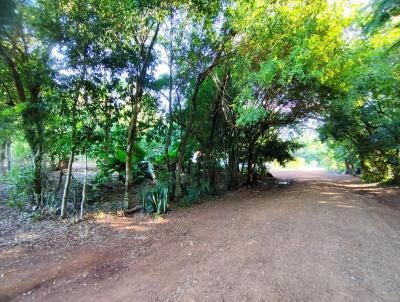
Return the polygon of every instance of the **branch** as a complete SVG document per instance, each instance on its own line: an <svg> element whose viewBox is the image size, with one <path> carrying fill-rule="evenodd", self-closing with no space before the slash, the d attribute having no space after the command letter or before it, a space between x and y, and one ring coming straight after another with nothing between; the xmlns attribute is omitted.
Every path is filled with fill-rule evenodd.
<svg viewBox="0 0 400 302"><path fill-rule="evenodd" d="M0 44L0 55L3 57L11 72L16 88L19 98L20 102L25 102L26 98L26 97L23 85L19 74L16 68L15 62L6 54L4 46Z"/></svg>

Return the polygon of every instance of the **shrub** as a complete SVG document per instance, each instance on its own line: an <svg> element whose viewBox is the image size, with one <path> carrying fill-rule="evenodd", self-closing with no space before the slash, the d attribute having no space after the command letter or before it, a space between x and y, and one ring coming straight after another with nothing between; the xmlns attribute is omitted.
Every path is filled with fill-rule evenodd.
<svg viewBox="0 0 400 302"><path fill-rule="evenodd" d="M11 189L9 195L9 205L22 209L25 205L34 203L34 170L32 166L22 166L11 170L8 174L5 179L7 183L11 184Z"/></svg>
<svg viewBox="0 0 400 302"><path fill-rule="evenodd" d="M118 173L119 180L124 180L125 176L125 166L127 154L125 150L117 148L109 153L99 153L99 158L97 161L97 165L100 170L96 178L99 183L108 181L110 176L114 173ZM149 173L153 171L147 172L152 168L144 167L143 162L145 153L141 147L135 143L133 152L132 165L133 178L139 180L147 176L146 172Z"/></svg>
<svg viewBox="0 0 400 302"><path fill-rule="evenodd" d="M52 187L47 176L47 171L44 171L44 175L42 175L42 195L39 204L35 204L36 202L34 195L34 169L30 164L12 169L5 177L6 182L11 185L11 189L9 195L8 205L23 210L23 209L31 211L40 211L42 216L36 215L33 220L39 220L39 217L50 216L54 216L60 207L60 201L56 191L49 189Z"/></svg>
<svg viewBox="0 0 400 302"><path fill-rule="evenodd" d="M194 203L207 196L212 195L214 191L210 185L207 181L202 180L199 184L192 185L187 188L186 193L182 201L181 200L181 205L186 206L187 206Z"/></svg>
<svg viewBox="0 0 400 302"><path fill-rule="evenodd" d="M139 197L143 205L145 211L149 214L154 214L152 213L159 214L167 212L168 206L169 190L167 185L157 183L154 187L148 187L144 189L139 192Z"/></svg>

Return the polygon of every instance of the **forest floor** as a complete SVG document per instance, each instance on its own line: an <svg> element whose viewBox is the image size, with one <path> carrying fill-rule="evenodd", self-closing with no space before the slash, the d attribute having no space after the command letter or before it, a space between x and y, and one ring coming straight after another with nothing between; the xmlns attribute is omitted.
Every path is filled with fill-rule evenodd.
<svg viewBox="0 0 400 302"><path fill-rule="evenodd" d="M119 217L105 214L71 225L58 221L37 222L26 225L18 219L16 211L0 204L0 301L173 301L400 301L400 194L398 189L360 183L359 178L329 173L320 170L276 171L276 177L295 180L290 186L260 186L231 193L189 208L175 210L157 219L140 214L129 217Z"/></svg>

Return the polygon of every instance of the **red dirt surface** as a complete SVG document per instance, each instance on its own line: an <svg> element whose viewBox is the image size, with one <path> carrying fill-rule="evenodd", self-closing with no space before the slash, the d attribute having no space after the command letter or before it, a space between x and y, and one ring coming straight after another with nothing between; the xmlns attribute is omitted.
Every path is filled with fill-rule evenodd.
<svg viewBox="0 0 400 302"><path fill-rule="evenodd" d="M262 186L226 194L222 197L187 209L177 209L157 219L142 215L119 217L107 215L69 226L62 222L41 222L31 225L18 225L16 213L1 205L0 278L0 301L205 301L400 301L400 195L398 190L363 184L355 177L332 174L319 170L275 171L276 177L295 180L290 186Z"/></svg>

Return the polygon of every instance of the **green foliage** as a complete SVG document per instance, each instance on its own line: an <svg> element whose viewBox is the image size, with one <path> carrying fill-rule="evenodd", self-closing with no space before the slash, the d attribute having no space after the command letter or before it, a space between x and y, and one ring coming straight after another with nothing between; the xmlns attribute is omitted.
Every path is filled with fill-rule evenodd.
<svg viewBox="0 0 400 302"><path fill-rule="evenodd" d="M295 151L294 156L304 158L306 164L309 165L314 163L319 166L329 166L329 163L326 162L326 158L328 157L327 151L327 147L319 140L319 138L306 132L301 136L299 140L302 144L302 146L299 150Z"/></svg>
<svg viewBox="0 0 400 302"><path fill-rule="evenodd" d="M375 33L383 27L385 26L398 28L399 24L397 18L400 14L400 3L396 0L375 0L371 1L366 9L371 17L367 21L364 27L365 31L369 33ZM400 46L400 39L399 39L393 43L392 47L396 47Z"/></svg>
<svg viewBox="0 0 400 302"><path fill-rule="evenodd" d="M3 180L11 186L8 202L9 206L15 207L21 210L32 212L31 217L33 221L44 219L46 217L55 217L56 213L60 208L60 201L56 191L52 190L51 185L48 181L48 176L45 174L42 175L42 180L45 184L40 201L42 204L36 204L34 192L34 169L29 165L22 165L14 167ZM49 173L44 169L43 169L44 173Z"/></svg>
<svg viewBox="0 0 400 302"><path fill-rule="evenodd" d="M11 185L11 189L9 197L9 204L18 208L23 209L26 205L30 205L34 203L34 169L30 166L22 166L11 170L9 174L6 177L5 181Z"/></svg>
<svg viewBox="0 0 400 302"><path fill-rule="evenodd" d="M296 157L291 161L286 164L285 165L286 168L291 169L299 169L304 167L306 162L304 158L300 157Z"/></svg>
<svg viewBox="0 0 400 302"><path fill-rule="evenodd" d="M156 214L158 215L167 212L168 208L169 193L169 189L167 185L159 183L155 184L157 185L151 187L147 187L143 189L139 192L139 197L142 204L146 213L151 214Z"/></svg>
<svg viewBox="0 0 400 302"><path fill-rule="evenodd" d="M247 103L248 104L240 105L238 107L238 113L239 117L236 122L238 126L250 126L255 125L261 120L267 116L267 113L265 109L257 107L256 105Z"/></svg>
<svg viewBox="0 0 400 302"><path fill-rule="evenodd" d="M22 162L28 158L30 154L30 150L28 144L23 140L22 140L18 137L16 137L14 142L12 146L13 148L13 155L15 156L15 160L19 162Z"/></svg>
<svg viewBox="0 0 400 302"><path fill-rule="evenodd" d="M386 52L392 43L399 35L391 32L384 34L380 33L366 41L359 41L349 54L347 63L341 71L342 87L331 102L325 116L325 122L320 129L321 137L332 150L334 158L345 162L345 171L352 174L359 169L363 179L370 181L384 181L389 178L398 179L399 166L398 162L400 145L398 125L400 118L398 95L400 85L399 76L398 51Z"/></svg>
<svg viewBox="0 0 400 302"><path fill-rule="evenodd" d="M120 179L124 179L126 157L127 155L124 146L125 133L126 129L123 127L115 125L110 129L110 136L113 138L112 141L106 141L93 151L94 154L97 158L97 165L101 171L97 176L97 182L107 181L114 172L118 173ZM132 160L134 175L137 178L143 178L144 176L138 166L139 162L144 160L146 153L138 143L133 146L133 156Z"/></svg>
<svg viewBox="0 0 400 302"><path fill-rule="evenodd" d="M202 180L198 183L192 184L188 186L185 192L185 194L180 204L183 206L188 206L193 204L204 198L213 194L214 194L214 191L210 185L207 181Z"/></svg>

